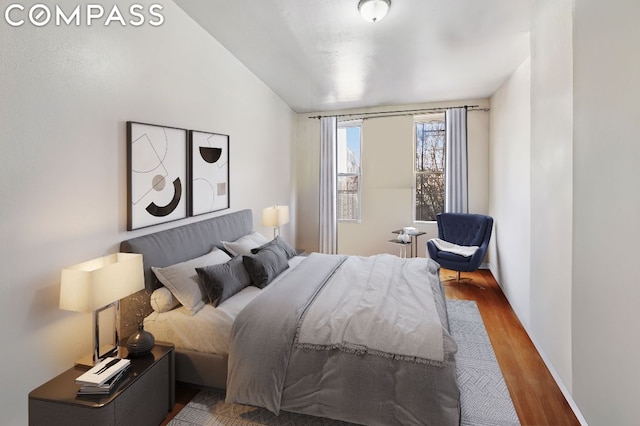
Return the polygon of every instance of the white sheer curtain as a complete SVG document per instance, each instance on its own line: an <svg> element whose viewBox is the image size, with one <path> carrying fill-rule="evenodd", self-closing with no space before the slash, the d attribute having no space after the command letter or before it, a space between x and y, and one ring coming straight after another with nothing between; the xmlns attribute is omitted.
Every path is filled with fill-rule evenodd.
<svg viewBox="0 0 640 426"><path fill-rule="evenodd" d="M337 253L337 220L336 197L337 186L336 179L336 165L337 121L337 117L324 117L320 119L321 132L320 157L320 212L319 223L320 253L334 254Z"/></svg>
<svg viewBox="0 0 640 426"><path fill-rule="evenodd" d="M467 107L460 108L450 108L445 111L446 131L446 155L445 178L445 212L458 213L468 213L468 174L467 151Z"/></svg>

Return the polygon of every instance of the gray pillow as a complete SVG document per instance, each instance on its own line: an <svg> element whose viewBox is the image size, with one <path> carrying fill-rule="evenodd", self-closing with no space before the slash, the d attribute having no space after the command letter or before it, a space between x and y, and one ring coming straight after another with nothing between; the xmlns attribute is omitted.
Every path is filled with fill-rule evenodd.
<svg viewBox="0 0 640 426"><path fill-rule="evenodd" d="M275 244L261 250L255 254L242 256L244 266L251 279L251 284L262 289L283 271L289 267L286 254L282 248Z"/></svg>
<svg viewBox="0 0 640 426"><path fill-rule="evenodd" d="M209 265L225 263L231 258L224 251L214 248L211 252L203 256L176 264L161 268L151 267L151 269L161 283L168 288L181 304L186 307L192 316L199 311L205 304L195 268Z"/></svg>
<svg viewBox="0 0 640 426"><path fill-rule="evenodd" d="M223 264L195 268L203 286L202 290L205 298L208 303L212 303L216 307L226 300L251 284L251 280L243 264L241 257L236 257Z"/></svg>
<svg viewBox="0 0 640 426"><path fill-rule="evenodd" d="M289 259L297 255L297 251L293 248L284 240L280 236L276 236L276 238L261 246L257 248L251 249L251 253L255 254L264 249L271 246L276 245L283 249L286 255L287 259Z"/></svg>
<svg viewBox="0 0 640 426"><path fill-rule="evenodd" d="M222 241L221 242L226 251L230 252L233 256L246 255L250 254L252 248L256 248L268 242L268 238L257 232L253 231L253 232L243 236L232 242Z"/></svg>

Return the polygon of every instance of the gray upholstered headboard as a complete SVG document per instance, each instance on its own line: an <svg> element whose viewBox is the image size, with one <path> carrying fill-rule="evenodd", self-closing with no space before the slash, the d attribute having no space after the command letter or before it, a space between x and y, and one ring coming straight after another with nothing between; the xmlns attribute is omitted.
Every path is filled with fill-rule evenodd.
<svg viewBox="0 0 640 426"><path fill-rule="evenodd" d="M246 209L240 211L162 231L138 237L121 242L120 247L121 252L128 252L139 253L143 255L145 286L147 290L153 290L159 287L159 283L150 269L151 266L163 267L188 260L205 254L211 251L214 246L222 247L220 241L233 241L253 230L252 210Z"/></svg>

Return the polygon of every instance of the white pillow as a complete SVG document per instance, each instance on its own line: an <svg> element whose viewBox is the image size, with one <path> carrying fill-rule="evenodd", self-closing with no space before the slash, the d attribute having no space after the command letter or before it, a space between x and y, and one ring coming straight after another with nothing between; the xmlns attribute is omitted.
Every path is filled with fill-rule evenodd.
<svg viewBox="0 0 640 426"><path fill-rule="evenodd" d="M183 306L193 315L199 311L205 304L203 300L203 296L200 288L199 279L195 268L218 264L226 263L230 258L224 251L214 248L211 252L203 256L180 263L162 268L151 267L151 269L162 284L167 287Z"/></svg>
<svg viewBox="0 0 640 426"><path fill-rule="evenodd" d="M223 241L221 242L225 248L228 251L236 256L241 255L248 255L252 254L251 249L257 248L269 242L270 240L261 234L255 231L241 237L233 242L229 242Z"/></svg>
<svg viewBox="0 0 640 426"><path fill-rule="evenodd" d="M155 290L154 290L150 297L150 303L154 311L160 313L169 311L175 307L179 305L178 300L174 298L170 290L166 287L161 287Z"/></svg>

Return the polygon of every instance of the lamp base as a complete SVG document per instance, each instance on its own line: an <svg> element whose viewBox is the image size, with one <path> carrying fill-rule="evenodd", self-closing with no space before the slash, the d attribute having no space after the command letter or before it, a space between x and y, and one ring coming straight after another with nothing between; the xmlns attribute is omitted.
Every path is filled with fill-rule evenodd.
<svg viewBox="0 0 640 426"><path fill-rule="evenodd" d="M94 344L93 353L82 358L75 363L78 365L92 367L97 364L106 357L111 356L118 356L119 346L118 330L115 325L119 317L119 300L94 311L93 317L94 339ZM113 329L113 344L101 345L101 334L100 330L101 314L105 315L102 319L109 327ZM110 310L111 315L107 314Z"/></svg>
<svg viewBox="0 0 640 426"><path fill-rule="evenodd" d="M130 336L128 340L126 346L130 357L141 357L149 354L155 343L154 336L150 333L144 330L143 326L140 325L137 332Z"/></svg>
<svg viewBox="0 0 640 426"><path fill-rule="evenodd" d="M75 362L75 365L78 366L91 368L98 363L94 363L94 362L92 354L88 354L83 357Z"/></svg>
<svg viewBox="0 0 640 426"><path fill-rule="evenodd" d="M75 362L76 367L77 366L87 367L91 368L101 362L105 358L111 356L117 357L119 353L119 347L115 347L106 345L101 348L105 351L100 353L102 354L98 359L94 358L94 354L88 354L84 356Z"/></svg>

